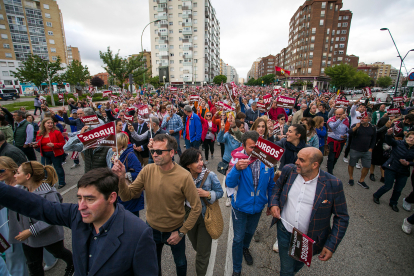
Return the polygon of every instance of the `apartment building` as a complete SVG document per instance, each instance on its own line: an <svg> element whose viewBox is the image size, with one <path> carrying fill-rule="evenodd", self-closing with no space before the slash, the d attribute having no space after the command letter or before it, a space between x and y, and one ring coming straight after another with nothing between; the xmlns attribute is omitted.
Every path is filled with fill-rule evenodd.
<svg viewBox="0 0 414 276"><path fill-rule="evenodd" d="M215 10L212 6L210 0L149 0L150 16L150 20L158 20L150 25L151 39L151 64L153 76L160 75L160 70L166 76L165 80L173 86L182 87L185 85L199 85L212 82L214 77L219 74L220 66L220 24L217 19Z"/></svg>
<svg viewBox="0 0 414 276"><path fill-rule="evenodd" d="M68 60L68 64L70 64L75 60L81 62L81 58L79 49L76 47L68 46L67 49Z"/></svg>
<svg viewBox="0 0 414 276"><path fill-rule="evenodd" d="M376 83L378 74L378 67L376 66L370 66L363 63L361 64L362 63L358 64L357 71L362 71L369 75L374 81L374 83Z"/></svg>
<svg viewBox="0 0 414 276"><path fill-rule="evenodd" d="M261 59L262 58L259 58L255 61L254 61L251 67L251 68L248 72L247 77L247 81L252 78L257 79L258 79L259 75L259 71L258 70L259 66L258 66Z"/></svg>
<svg viewBox="0 0 414 276"><path fill-rule="evenodd" d="M394 86L396 85L399 71L398 69L391 67L390 71L390 75L389 76L391 77L392 81L392 85ZM402 84L403 79L404 75L400 73L399 83L398 86L401 86Z"/></svg>
<svg viewBox="0 0 414 276"><path fill-rule="evenodd" d="M104 86L105 84L107 88L110 75L109 77L109 73L105 72L100 73L96 74L92 76L91 77L92 80L94 77L98 77L102 79L104 82ZM85 82L89 85L90 85L90 79Z"/></svg>
<svg viewBox="0 0 414 276"><path fill-rule="evenodd" d="M236 69L232 66L231 66L226 63L221 59L220 60L220 64L219 68L220 68L219 74L221 75L225 75L227 78L227 82L233 82L237 84L239 83L239 78Z"/></svg>
<svg viewBox="0 0 414 276"><path fill-rule="evenodd" d="M263 57L260 61L258 65L258 78L260 78L266 75L271 74L275 74L275 71L276 57L272 55L270 55L266 57Z"/></svg>
<svg viewBox="0 0 414 276"><path fill-rule="evenodd" d="M144 51L139 53L142 54L143 54L143 60L145 61L144 66L145 69L149 68L151 68L151 61L152 63L151 56L151 52L144 49ZM152 74L152 70L150 69L150 71L149 69L150 77L154 76ZM138 54L134 54L131 56L138 56Z"/></svg>

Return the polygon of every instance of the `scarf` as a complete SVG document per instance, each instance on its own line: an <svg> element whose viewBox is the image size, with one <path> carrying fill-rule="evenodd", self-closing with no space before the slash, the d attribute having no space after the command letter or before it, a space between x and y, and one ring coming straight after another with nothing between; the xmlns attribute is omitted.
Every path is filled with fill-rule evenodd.
<svg viewBox="0 0 414 276"><path fill-rule="evenodd" d="M207 168L203 167L202 171L198 176L198 177L194 179L193 177L193 180L197 188L197 183L201 182L204 177L205 173L207 172Z"/></svg>
<svg viewBox="0 0 414 276"><path fill-rule="evenodd" d="M297 153L306 146L306 142L301 140L299 144L296 146L289 142L286 142L285 145L284 160L285 158L284 164L293 164L296 162L297 158Z"/></svg>
<svg viewBox="0 0 414 276"><path fill-rule="evenodd" d="M111 163L115 163L115 161L120 159L120 157L125 150L124 148L123 150L119 151L119 152L118 156L116 151L115 151L112 156L111 159Z"/></svg>

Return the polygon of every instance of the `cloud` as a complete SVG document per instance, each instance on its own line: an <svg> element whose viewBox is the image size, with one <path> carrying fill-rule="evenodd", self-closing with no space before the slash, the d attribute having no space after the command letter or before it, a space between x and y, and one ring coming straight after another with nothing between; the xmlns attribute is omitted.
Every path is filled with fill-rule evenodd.
<svg viewBox="0 0 414 276"><path fill-rule="evenodd" d="M149 13L149 0L121 0L117 1L103 0L75 0L67 1L57 0L63 15L67 44L78 47L81 52L82 62L88 66L92 75L103 71L102 63L99 57L99 51L105 51L109 45L115 53L119 48L121 56L127 56L141 51L141 33L146 24L150 22ZM245 77L252 64L257 58L279 53L282 49L288 46L288 32L290 19L298 8L306 0L291 0L287 1L275 0L211 0L220 24L221 33L220 42L221 46L220 57L228 64L235 67L240 77ZM414 15L414 10L411 0L345 0L343 9L350 9L353 13L347 54L353 54L359 56L361 61L368 63L379 61L391 64L398 69L400 64L395 48L388 33L378 30L383 27L388 27L393 35L401 54L405 55L407 51L414 48L414 39L411 22ZM143 45L145 49L150 49L150 33L148 27L143 36ZM408 71L414 66L414 51L406 59L405 63Z"/></svg>

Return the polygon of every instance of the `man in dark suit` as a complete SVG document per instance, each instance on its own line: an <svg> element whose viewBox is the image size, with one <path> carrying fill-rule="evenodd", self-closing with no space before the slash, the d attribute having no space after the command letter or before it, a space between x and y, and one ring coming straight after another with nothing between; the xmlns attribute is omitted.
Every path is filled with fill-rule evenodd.
<svg viewBox="0 0 414 276"><path fill-rule="evenodd" d="M60 225L72 229L72 239L73 261L76 275L145 275L158 275L156 248L153 238L152 229L140 219L131 213L126 211L122 205L117 203L119 177L108 168L98 168L88 172L79 179L77 196L79 204L64 204L49 201L35 194L10 186L0 182L0 204L25 216L40 220L53 225Z"/></svg>
<svg viewBox="0 0 414 276"><path fill-rule="evenodd" d="M143 139L135 140L133 135L130 135L135 132L137 133L135 134L141 135L145 133L149 130L147 123L139 117L138 118L138 123L133 123L132 125L128 126L127 132L129 135L131 143L133 143L135 152L139 160L142 165L147 165L148 163L149 155L149 151L148 146L149 140L146 135Z"/></svg>
<svg viewBox="0 0 414 276"><path fill-rule="evenodd" d="M277 221L277 236L278 240L281 265L281 275L294 275L303 267L304 263L295 260L289 256L288 252L293 226L304 234L308 236L316 242L313 245L313 254L319 254L320 261L326 261L330 259L344 236L348 225L349 219L345 197L342 182L337 178L330 174L319 169L323 159L322 153L317 148L309 147L299 151L297 160L295 164L285 165L280 176L273 189L269 204L271 213L274 218L272 225ZM333 222L332 229L330 224L332 213L333 215Z"/></svg>

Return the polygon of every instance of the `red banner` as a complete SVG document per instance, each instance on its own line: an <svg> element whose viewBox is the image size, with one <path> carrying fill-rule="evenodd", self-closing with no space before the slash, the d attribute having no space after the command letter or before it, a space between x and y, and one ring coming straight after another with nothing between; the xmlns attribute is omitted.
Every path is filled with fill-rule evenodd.
<svg viewBox="0 0 414 276"><path fill-rule="evenodd" d="M289 256L296 260L304 263L309 267L310 267L313 254L313 245L314 241L306 235L301 232L297 229L293 227L289 249Z"/></svg>
<svg viewBox="0 0 414 276"><path fill-rule="evenodd" d="M102 93L102 97L109 97L112 93L112 91L108 90L107 91L103 91Z"/></svg>
<svg viewBox="0 0 414 276"><path fill-rule="evenodd" d="M220 107L222 107L223 111L227 112L230 111L234 111L235 109L229 105L225 104L227 103L221 102L217 102L216 104Z"/></svg>
<svg viewBox="0 0 414 276"><path fill-rule="evenodd" d="M135 110L135 107L129 107L128 109L127 107L125 111L127 112L130 112Z"/></svg>
<svg viewBox="0 0 414 276"><path fill-rule="evenodd" d="M134 116L132 115L124 115L124 118L130 122L132 123L134 118Z"/></svg>
<svg viewBox="0 0 414 276"><path fill-rule="evenodd" d="M392 108L394 109L389 109L385 112L387 112L387 114L392 115L400 115L401 113L400 109L398 108Z"/></svg>
<svg viewBox="0 0 414 276"><path fill-rule="evenodd" d="M92 101L92 97L88 96L86 97L88 101Z"/></svg>
<svg viewBox="0 0 414 276"><path fill-rule="evenodd" d="M319 95L320 92L319 91L318 87L314 87L313 90L313 94L318 95Z"/></svg>
<svg viewBox="0 0 414 276"><path fill-rule="evenodd" d="M273 101L272 95L268 94L264 96L263 95L263 99L267 109L269 110L272 104L272 99Z"/></svg>
<svg viewBox="0 0 414 276"><path fill-rule="evenodd" d="M81 121L86 125L98 125L100 123L99 120L98 116L96 115L91 115L89 116L85 116L81 118Z"/></svg>
<svg viewBox="0 0 414 276"><path fill-rule="evenodd" d="M372 97L372 93L370 87L366 87L362 89L363 95L364 97L368 98Z"/></svg>
<svg viewBox="0 0 414 276"><path fill-rule="evenodd" d="M258 142L257 140L256 146L252 153L253 156L258 158L261 161L267 166L270 167L274 167L281 158L284 152L284 149L271 142L259 137Z"/></svg>
<svg viewBox="0 0 414 276"><path fill-rule="evenodd" d="M78 93L76 92L72 94L74 95L73 96L77 98L78 97Z"/></svg>
<svg viewBox="0 0 414 276"><path fill-rule="evenodd" d="M275 96L279 95L281 93L281 89L274 89L273 91Z"/></svg>
<svg viewBox="0 0 414 276"><path fill-rule="evenodd" d="M283 96L279 96L277 99L277 107L287 108L289 109L293 109L296 99L294 98Z"/></svg>
<svg viewBox="0 0 414 276"><path fill-rule="evenodd" d="M171 87L170 90L173 91L177 91L179 89L176 87Z"/></svg>
<svg viewBox="0 0 414 276"><path fill-rule="evenodd" d="M237 99L236 101L238 93L237 92L236 87L233 87L233 85L229 83L225 83L227 84L224 84L224 86L230 99L233 103L236 103Z"/></svg>
<svg viewBox="0 0 414 276"><path fill-rule="evenodd" d="M99 146L108 147L112 147L116 145L115 126L115 122L111 122L81 134L76 135L84 146L83 150L91 148L95 148Z"/></svg>
<svg viewBox="0 0 414 276"><path fill-rule="evenodd" d="M141 106L138 110L138 117L143 120L148 120L149 118L149 112L148 105L145 105Z"/></svg>
<svg viewBox="0 0 414 276"><path fill-rule="evenodd" d="M348 106L349 105L349 101L347 100L339 100L339 99L335 101L335 108L344 108Z"/></svg>
<svg viewBox="0 0 414 276"><path fill-rule="evenodd" d="M266 106L264 103L258 102L257 101L257 106L259 110L263 111L267 111Z"/></svg>
<svg viewBox="0 0 414 276"><path fill-rule="evenodd" d="M200 96L198 95L190 95L190 101L191 103L198 102L200 100Z"/></svg>

